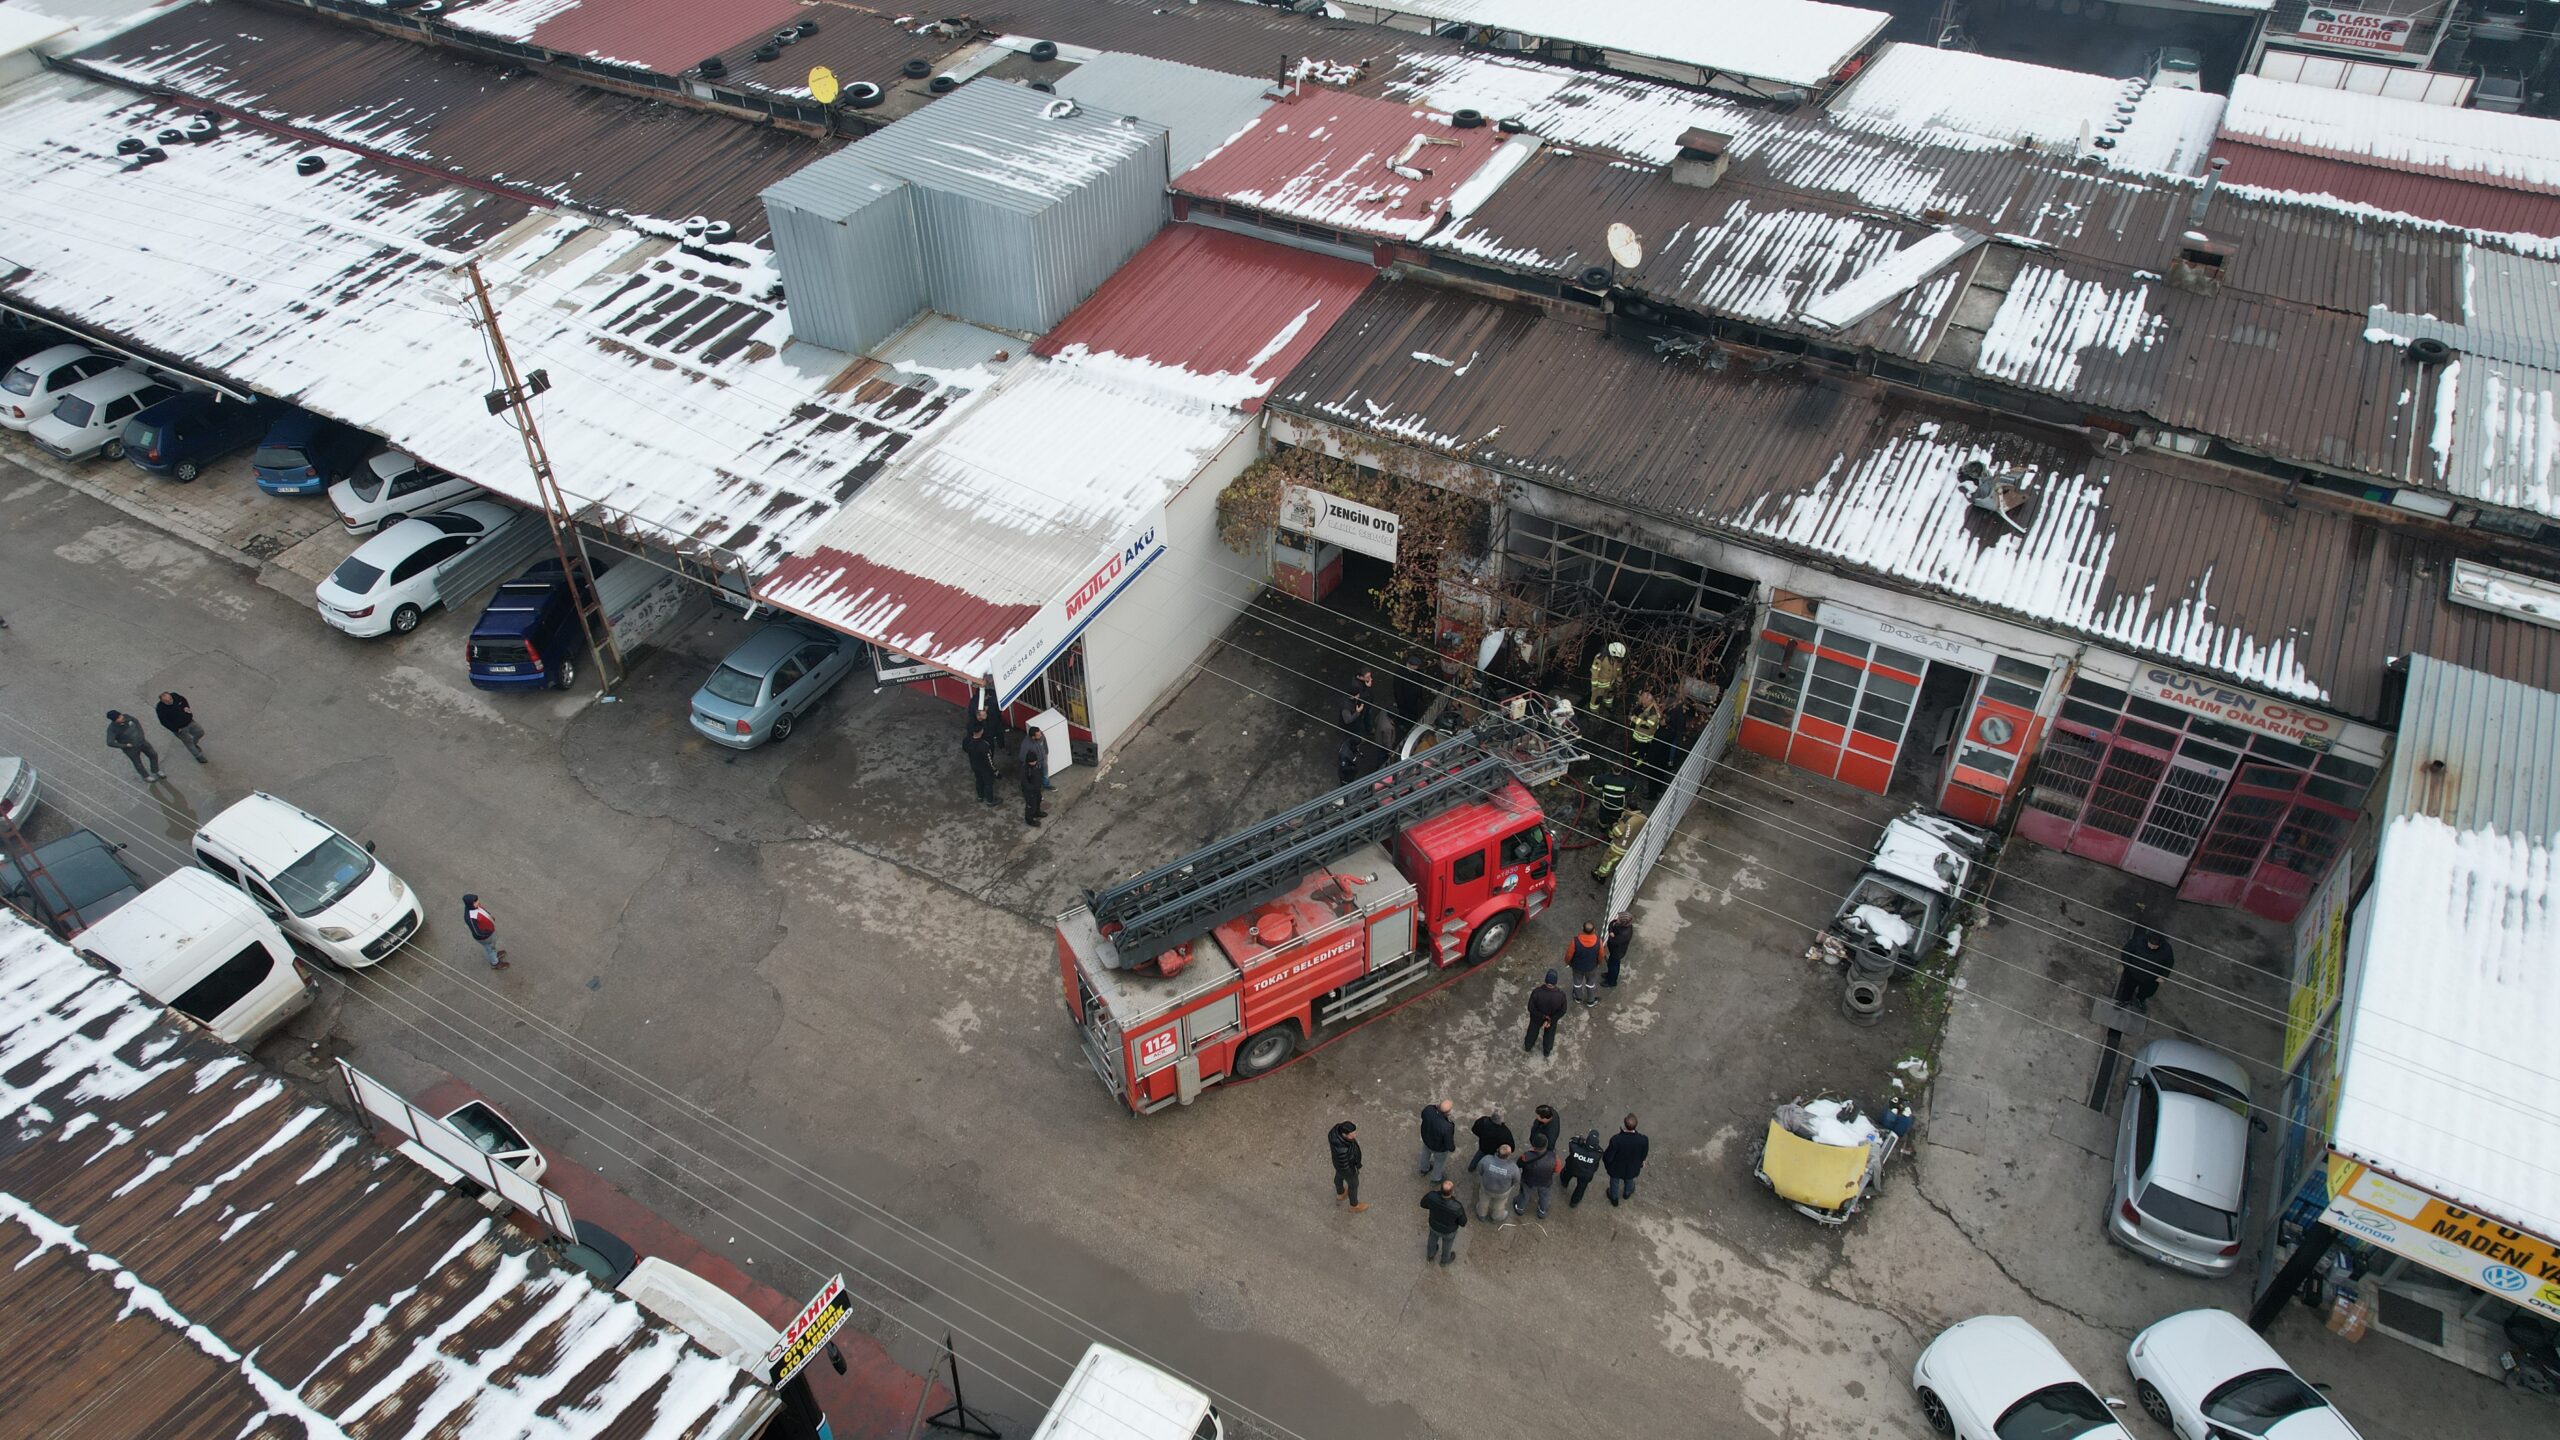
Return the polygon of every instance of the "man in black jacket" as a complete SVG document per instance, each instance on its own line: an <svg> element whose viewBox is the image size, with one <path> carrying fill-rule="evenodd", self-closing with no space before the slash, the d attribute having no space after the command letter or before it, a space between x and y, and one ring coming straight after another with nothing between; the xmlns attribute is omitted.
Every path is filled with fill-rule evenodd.
<svg viewBox="0 0 2560 1440"><path fill-rule="evenodd" d="M1564 1162L1564 1178L1570 1188L1567 1198L1569 1208L1578 1207L1593 1176L1598 1170L1604 1153L1598 1130L1594 1129L1570 1142Z"/></svg>
<svg viewBox="0 0 2560 1440"><path fill-rule="evenodd" d="M1498 1109L1493 1109L1473 1122L1471 1133L1477 1144L1477 1149L1468 1166L1471 1173L1488 1156L1494 1154L1503 1147L1516 1144L1515 1136L1500 1115Z"/></svg>
<svg viewBox="0 0 2560 1440"><path fill-rule="evenodd" d="M1558 983L1558 971L1551 969L1546 974L1544 982L1533 990L1527 999L1528 1025L1523 1044L1524 1052L1538 1047L1543 1038L1545 1056L1552 1057L1557 1022L1565 1012L1569 1003L1566 993Z"/></svg>
<svg viewBox="0 0 2560 1440"><path fill-rule="evenodd" d="M988 703L981 698L970 716L964 730L963 750L973 777L979 803L991 806L997 804L996 781L993 759L997 738L997 722Z"/></svg>
<svg viewBox="0 0 2560 1440"><path fill-rule="evenodd" d="M1535 1108L1529 1142L1532 1149L1553 1149L1560 1135L1560 1117L1552 1105L1541 1104Z"/></svg>
<svg viewBox="0 0 2560 1440"><path fill-rule="evenodd" d="M1427 1263L1437 1257L1439 1265L1446 1266L1454 1262L1456 1230L1468 1224L1467 1206L1455 1198L1455 1181L1444 1178L1419 1200L1420 1206L1429 1212L1425 1257Z"/></svg>
<svg viewBox="0 0 2560 1440"><path fill-rule="evenodd" d="M1448 1159L1457 1144L1453 1117L1454 1101L1445 1099L1420 1110L1420 1132L1421 1150L1418 1159L1418 1173L1438 1179L1445 1178Z"/></svg>
<svg viewBox="0 0 2560 1440"><path fill-rule="evenodd" d="M1631 1113L1624 1117L1621 1131L1610 1139L1602 1153L1602 1165L1609 1177L1605 1195L1612 1207L1619 1205L1622 1199L1632 1199L1637 1181L1649 1152L1649 1139L1638 1130L1638 1117Z"/></svg>
<svg viewBox="0 0 2560 1440"><path fill-rule="evenodd" d="M1356 1137L1356 1125L1348 1120L1336 1123L1328 1133L1328 1145L1338 1200L1347 1198L1351 1211L1358 1212L1368 1208L1359 1198L1359 1174L1362 1163L1361 1148Z"/></svg>

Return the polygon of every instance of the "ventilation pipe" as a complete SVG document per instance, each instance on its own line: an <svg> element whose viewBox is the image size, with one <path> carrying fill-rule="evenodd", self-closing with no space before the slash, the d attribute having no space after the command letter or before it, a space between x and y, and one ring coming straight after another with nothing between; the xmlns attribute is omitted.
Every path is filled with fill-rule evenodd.
<svg viewBox="0 0 2560 1440"><path fill-rule="evenodd" d="M2217 157L2210 162L2210 166L2191 205L2188 218L2190 226L2201 226L2206 218L2210 204L2229 162L2227 157Z"/></svg>

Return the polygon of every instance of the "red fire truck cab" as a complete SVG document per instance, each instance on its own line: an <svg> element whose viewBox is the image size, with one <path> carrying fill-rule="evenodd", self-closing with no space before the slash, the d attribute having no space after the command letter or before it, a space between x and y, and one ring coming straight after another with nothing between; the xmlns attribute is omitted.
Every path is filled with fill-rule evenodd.
<svg viewBox="0 0 2560 1440"><path fill-rule="evenodd" d="M1056 943L1067 1005L1096 1074L1137 1114L1189 1102L1208 1086L1273 1070L1322 1034L1360 1023L1502 952L1520 925L1547 909L1555 890L1552 842L1542 809L1529 791L1507 773L1474 793L1430 788L1443 777L1407 761L1419 779L1381 826L1336 825L1342 841L1331 845L1308 828L1350 819L1393 786L1351 787L1147 876L1155 901L1170 889L1220 884L1216 862L1264 837L1276 860L1310 855L1314 864L1285 866L1269 883L1212 899L1203 931L1142 958L1119 953L1116 924L1096 917L1097 897L1057 918Z"/></svg>

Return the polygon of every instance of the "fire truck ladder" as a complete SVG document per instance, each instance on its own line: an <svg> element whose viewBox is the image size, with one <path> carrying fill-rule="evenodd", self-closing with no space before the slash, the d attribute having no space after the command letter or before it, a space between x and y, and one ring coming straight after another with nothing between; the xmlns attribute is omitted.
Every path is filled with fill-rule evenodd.
<svg viewBox="0 0 2560 1440"><path fill-rule="evenodd" d="M1501 747L1515 738L1510 722L1496 722L1441 742L1428 750L1108 889L1086 892L1086 902L1103 937L1101 961L1113 970L1142 962L1246 912L1315 869L1388 837L1402 824L1490 793L1513 777L1513 762Z"/></svg>

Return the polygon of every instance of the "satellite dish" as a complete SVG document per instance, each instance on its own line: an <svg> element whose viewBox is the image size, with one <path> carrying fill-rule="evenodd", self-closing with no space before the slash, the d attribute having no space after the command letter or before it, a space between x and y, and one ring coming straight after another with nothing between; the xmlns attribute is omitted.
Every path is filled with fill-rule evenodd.
<svg viewBox="0 0 2560 1440"><path fill-rule="evenodd" d="M1632 270L1640 268L1643 262L1643 248L1633 229L1623 222L1613 222L1607 227L1606 238L1607 248L1616 264L1623 269Z"/></svg>
<svg viewBox="0 0 2560 1440"><path fill-rule="evenodd" d="M814 99L822 105L831 105L837 100L841 89L838 79L830 69L824 66L811 68L808 78L809 88Z"/></svg>

